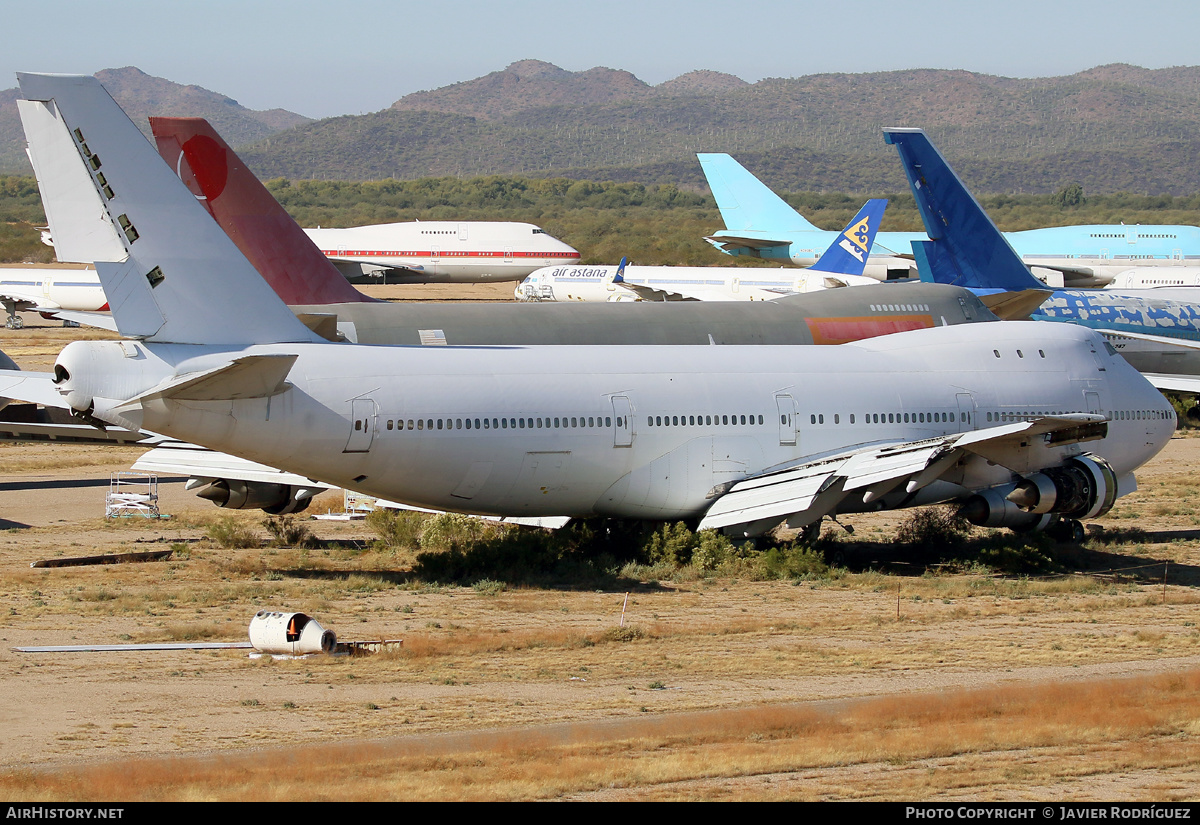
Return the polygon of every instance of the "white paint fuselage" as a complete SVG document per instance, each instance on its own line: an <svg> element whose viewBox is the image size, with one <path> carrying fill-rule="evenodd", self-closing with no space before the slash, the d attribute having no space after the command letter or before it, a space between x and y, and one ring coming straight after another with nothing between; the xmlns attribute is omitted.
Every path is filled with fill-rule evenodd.
<svg viewBox="0 0 1200 825"><path fill-rule="evenodd" d="M357 264L367 273L400 270L388 277L411 282L483 282L519 280L538 268L556 264L571 264L579 260L578 251L531 224L515 222L470 222L420 221L335 229L321 228L304 230L321 251L336 264Z"/></svg>
<svg viewBox="0 0 1200 825"><path fill-rule="evenodd" d="M368 494L423 507L502 515L589 515L673 519L700 515L714 487L774 468L870 445L909 441L988 426L989 414L1016 416L1104 411L1112 419L1105 439L1066 447L1035 446L1005 464L1021 472L1054 465L1084 449L1108 459L1119 476L1130 473L1160 450L1175 427L1167 401L1092 332L1070 325L1009 322L922 330L841 346L741 347L383 347L307 344L220 351L210 347L112 342L70 344L58 361L73 377L60 386L74 405L94 398L96 415L135 428L143 428ZM286 390L272 397L233 401L155 401L120 412L119 404L174 375L214 369L242 355L284 352L297 355ZM903 501L904 506L963 496L966 492L1012 481L1012 470L979 459L966 462L952 483L938 482Z"/></svg>
<svg viewBox="0 0 1200 825"><path fill-rule="evenodd" d="M877 279L807 270L728 267L627 266L622 276L626 283L641 286L694 300L715 301L769 300L787 294L814 292L826 289L832 282L841 285L872 285L880 283ZM541 268L531 273L515 289L515 298L520 301L569 302L628 302L652 299L612 281L619 267L610 265L590 266L566 266L558 265Z"/></svg>
<svg viewBox="0 0 1200 825"><path fill-rule="evenodd" d="M107 301L95 270L90 268L40 267L0 267L0 299L16 304L16 309L26 309L34 307L75 310L88 312L107 309Z"/></svg>

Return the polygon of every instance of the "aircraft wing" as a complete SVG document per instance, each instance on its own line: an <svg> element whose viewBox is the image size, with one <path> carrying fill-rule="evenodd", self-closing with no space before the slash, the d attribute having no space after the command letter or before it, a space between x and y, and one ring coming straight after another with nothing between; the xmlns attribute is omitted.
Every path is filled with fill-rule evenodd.
<svg viewBox="0 0 1200 825"><path fill-rule="evenodd" d="M866 504L903 485L910 494L941 478L962 459L975 456L1022 473L1031 470L1020 457L1028 452L1017 448L1040 435L1056 445L1102 439L1108 427L1104 416L1096 414L1075 414L1064 416L1045 416L989 428L916 441L886 444L827 458L736 482L714 502L698 526L705 529L786 519L789 527L802 527L834 511L843 500L858 494Z"/></svg>
<svg viewBox="0 0 1200 825"><path fill-rule="evenodd" d="M57 441L75 443L133 444L158 438L152 434L134 431L112 426L102 430L87 424L66 424L14 422L0 421L0 440L9 441Z"/></svg>
<svg viewBox="0 0 1200 825"><path fill-rule="evenodd" d="M1130 332L1118 332L1100 329L1099 332L1120 352L1133 352L1127 349L1129 342L1139 342L1149 345L1148 349L1144 348L1138 353L1153 352L1160 354L1181 353L1191 353L1193 357L1200 348L1200 341ZM1200 395L1200 376L1190 373L1142 372L1143 376L1157 389L1168 392L1194 393Z"/></svg>
<svg viewBox="0 0 1200 825"><path fill-rule="evenodd" d="M287 485L321 491L335 488L331 485L254 462L211 450L184 442L169 440L150 450L137 459L132 466L133 470L170 475L186 475L197 481L188 485L188 489L193 489L219 479L238 479L248 481Z"/></svg>

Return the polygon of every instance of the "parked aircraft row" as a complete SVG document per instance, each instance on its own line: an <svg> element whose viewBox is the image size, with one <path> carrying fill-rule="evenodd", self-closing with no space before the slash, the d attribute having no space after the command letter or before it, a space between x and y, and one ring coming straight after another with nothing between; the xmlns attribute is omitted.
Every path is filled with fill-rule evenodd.
<svg viewBox="0 0 1200 825"><path fill-rule="evenodd" d="M930 240L913 244L922 279L932 282L964 286L978 291L995 292L1038 289L1041 285L921 129L885 129L885 140L897 148ZM1200 304L1169 300L1162 290L1059 289L1030 314L1033 320L1065 322L1101 330L1122 355L1161 389L1200 393Z"/></svg>
<svg viewBox="0 0 1200 825"><path fill-rule="evenodd" d="M1016 322L935 327L837 346L384 347L328 342L298 321L92 77L21 75L21 113L33 155L49 146L55 171L86 175L125 257L96 264L124 341L73 343L60 355L53 376L4 373L5 392L36 400L57 397L83 419L155 431L315 479L413 505L490 514L687 518L740 535L755 536L782 522L801 528L831 514L959 499L983 523L1023 527L1098 515L1136 484L1132 472L1162 448L1175 425L1167 402L1093 331L1074 326Z"/></svg>
<svg viewBox="0 0 1200 825"><path fill-rule="evenodd" d="M1120 273L1139 266L1177 266L1200 260L1200 227L1173 225L1119 225L1064 226L1005 233L1008 243L1041 280L1051 285L1102 286ZM800 265L811 264L828 244L831 233L818 229L727 154L698 154L701 163L726 227L706 239L726 254L787 261ZM916 277L912 243L929 239L924 233L880 232L872 249L867 274L888 279Z"/></svg>

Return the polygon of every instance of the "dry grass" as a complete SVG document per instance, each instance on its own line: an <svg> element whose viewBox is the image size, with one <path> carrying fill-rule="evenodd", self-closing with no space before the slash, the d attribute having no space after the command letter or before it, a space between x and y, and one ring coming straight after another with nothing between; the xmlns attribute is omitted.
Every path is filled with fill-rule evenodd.
<svg viewBox="0 0 1200 825"><path fill-rule="evenodd" d="M9 801L33 798L59 801L234 800L517 800L569 798L646 799L896 799L927 800L965 798L979 788L1018 786L1032 799L1047 787L1097 781L1103 775L1194 766L1200 754L1197 717L1200 672L1167 676L902 696L836 704L826 708L779 706L475 734L432 740L406 740L354 746L319 745L244 756L156 761L139 760L49 774L19 771L0 777L0 798ZM1130 799L1191 799L1195 785L1172 792L1158 784ZM1080 751L1097 745L1103 755L1081 766ZM858 783L853 777L867 772L887 778L885 782Z"/></svg>

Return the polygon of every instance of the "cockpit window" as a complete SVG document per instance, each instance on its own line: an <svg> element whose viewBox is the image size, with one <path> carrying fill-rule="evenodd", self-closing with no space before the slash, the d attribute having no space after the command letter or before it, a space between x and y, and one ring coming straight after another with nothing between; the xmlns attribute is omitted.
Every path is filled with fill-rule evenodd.
<svg viewBox="0 0 1200 825"><path fill-rule="evenodd" d="M1107 352L1112 356L1117 356L1118 354L1115 348L1105 339L1104 345Z"/></svg>

